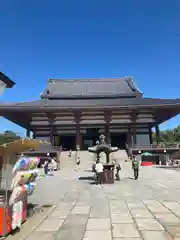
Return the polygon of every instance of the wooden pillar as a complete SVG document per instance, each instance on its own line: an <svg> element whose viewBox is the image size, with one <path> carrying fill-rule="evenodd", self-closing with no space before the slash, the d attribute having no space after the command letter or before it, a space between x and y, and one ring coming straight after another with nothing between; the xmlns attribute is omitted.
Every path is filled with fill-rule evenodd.
<svg viewBox="0 0 180 240"><path fill-rule="evenodd" d="M55 142L56 132L55 128L52 123L51 125L50 123L50 141L52 146L55 146Z"/></svg>
<svg viewBox="0 0 180 240"><path fill-rule="evenodd" d="M56 146L56 129L53 125L53 146Z"/></svg>
<svg viewBox="0 0 180 240"><path fill-rule="evenodd" d="M153 142L152 133L152 129L149 125L149 136L150 144L154 143Z"/></svg>
<svg viewBox="0 0 180 240"><path fill-rule="evenodd" d="M79 146L79 149L81 144L80 143L80 125L78 122L76 125L76 150Z"/></svg>
<svg viewBox="0 0 180 240"><path fill-rule="evenodd" d="M132 147L135 148L136 148L137 141L136 134L136 126L134 125L132 128ZM134 123L136 123L137 116L137 112L136 111L132 111L131 115L132 123L136 124Z"/></svg>
<svg viewBox="0 0 180 240"><path fill-rule="evenodd" d="M26 130L26 137L29 138L30 138L30 129L28 127Z"/></svg>
<svg viewBox="0 0 180 240"><path fill-rule="evenodd" d="M110 111L105 111L104 114L105 128L105 132L106 140L107 144L111 144L111 135L109 127L110 127L110 123L112 119L112 112Z"/></svg>
<svg viewBox="0 0 180 240"><path fill-rule="evenodd" d="M24 117L24 121L28 123L27 125L26 132L26 137L29 138L30 138L30 131L32 119L32 115L30 113L25 116Z"/></svg>
<svg viewBox="0 0 180 240"><path fill-rule="evenodd" d="M50 124L50 142L52 146L53 144L53 126L51 122Z"/></svg>
<svg viewBox="0 0 180 240"><path fill-rule="evenodd" d="M136 130L134 126L132 129L132 145L135 149L137 141L136 134Z"/></svg>
<svg viewBox="0 0 180 240"><path fill-rule="evenodd" d="M106 123L105 126L105 132L106 140L107 144L111 144L111 134L109 128L109 123Z"/></svg>
<svg viewBox="0 0 180 240"><path fill-rule="evenodd" d="M56 146L60 146L60 136L57 135L55 131L54 142L55 147Z"/></svg>
<svg viewBox="0 0 180 240"><path fill-rule="evenodd" d="M53 125L55 121L55 116L52 114L47 114L48 118L48 120L50 128L50 142L53 147L54 144L54 126Z"/></svg>
<svg viewBox="0 0 180 240"><path fill-rule="evenodd" d="M74 114L74 118L76 126L76 143L75 141L76 147L76 151L78 147L81 148L81 143L80 128L81 114L80 112L75 112Z"/></svg>
<svg viewBox="0 0 180 240"><path fill-rule="evenodd" d="M131 127L128 127L127 139L128 147L131 148L132 146L132 138Z"/></svg>
<svg viewBox="0 0 180 240"><path fill-rule="evenodd" d="M159 126L157 125L155 126L156 136L156 141L158 145L160 142L160 135Z"/></svg>
<svg viewBox="0 0 180 240"><path fill-rule="evenodd" d="M33 132L33 139L36 139L36 132Z"/></svg>

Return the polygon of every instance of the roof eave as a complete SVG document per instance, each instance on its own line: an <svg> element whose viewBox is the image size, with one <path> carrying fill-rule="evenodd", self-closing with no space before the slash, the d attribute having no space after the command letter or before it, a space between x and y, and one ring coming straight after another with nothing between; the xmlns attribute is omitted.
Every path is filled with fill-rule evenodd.
<svg viewBox="0 0 180 240"><path fill-rule="evenodd" d="M3 73L1 71L0 73L0 80L6 84L6 88L12 88L15 84L15 82L13 81Z"/></svg>
<svg viewBox="0 0 180 240"><path fill-rule="evenodd" d="M18 105L4 106L0 105L0 112L6 111L10 111L9 110L13 112L18 111L23 111L27 112L32 111L39 111L64 110L68 111L75 110L86 110L93 109L91 110L104 109L111 109L113 110L121 108L122 109L138 109L143 108L141 109L148 108L155 109L165 107L169 108L172 107L176 107L180 108L180 103L170 103L168 104L155 104L151 105L147 104L141 105L125 105L99 106L84 106L80 107L76 106L65 106L61 107L57 106L50 106L46 105L42 106L40 105L36 106L30 105L23 106Z"/></svg>

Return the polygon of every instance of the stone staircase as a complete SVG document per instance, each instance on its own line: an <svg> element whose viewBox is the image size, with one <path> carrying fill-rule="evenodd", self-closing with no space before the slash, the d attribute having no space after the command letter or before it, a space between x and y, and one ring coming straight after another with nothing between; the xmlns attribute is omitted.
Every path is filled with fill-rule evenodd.
<svg viewBox="0 0 180 240"><path fill-rule="evenodd" d="M61 152L60 161L60 166L61 170L63 168L75 168L76 164L75 157L76 153L77 152L73 151L72 150L71 157L69 157L69 151L63 151Z"/></svg>
<svg viewBox="0 0 180 240"><path fill-rule="evenodd" d="M75 152L77 151L72 151L71 157L69 157L69 151L64 151L62 152L61 153L60 160L60 164L61 168L74 168L76 167L77 157L81 158L80 159L80 167L86 169L92 168L92 164L95 163L96 157L96 155L87 151L83 151ZM123 162L128 159L128 158L127 154L125 150L118 150L118 151L111 154L111 158L110 161L114 161L117 164ZM104 163L106 162L105 153L104 155L102 154L101 158L100 156L100 160L103 164Z"/></svg>
<svg viewBox="0 0 180 240"><path fill-rule="evenodd" d="M128 160L128 156L126 150L118 150L118 151L111 154L112 156L111 157L111 161L114 161L115 160L117 164L123 162L121 161L125 162L123 161Z"/></svg>
<svg viewBox="0 0 180 240"><path fill-rule="evenodd" d="M80 156L81 166L83 168L87 168L89 169L90 168L91 170L92 166L92 165L95 161L95 154L91 153L90 153L87 151L81 151L79 152Z"/></svg>

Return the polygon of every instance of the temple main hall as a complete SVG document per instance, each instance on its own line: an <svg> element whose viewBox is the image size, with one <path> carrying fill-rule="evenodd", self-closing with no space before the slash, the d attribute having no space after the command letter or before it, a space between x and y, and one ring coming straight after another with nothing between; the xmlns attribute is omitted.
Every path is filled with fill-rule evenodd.
<svg viewBox="0 0 180 240"><path fill-rule="evenodd" d="M157 144L159 141L159 125L180 113L180 99L168 99L148 98L144 97L142 92L138 89L132 77L122 77L120 78L81 79L49 79L46 88L41 94L39 100L24 102L0 104L0 115L26 129L26 134L29 138L32 131L33 138L40 139L49 140L53 146L61 146L65 150L74 149L78 146L82 149L86 149L90 146L93 146L102 132L106 137L106 141L113 146L116 146L124 150L127 144L129 148L143 147L152 144L152 128L155 128Z"/></svg>

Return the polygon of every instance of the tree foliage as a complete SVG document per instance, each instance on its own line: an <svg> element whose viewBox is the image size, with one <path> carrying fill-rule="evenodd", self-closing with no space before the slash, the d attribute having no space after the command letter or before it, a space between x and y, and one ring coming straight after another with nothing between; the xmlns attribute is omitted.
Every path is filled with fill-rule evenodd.
<svg viewBox="0 0 180 240"><path fill-rule="evenodd" d="M3 145L1 144L12 142L21 138L20 136L16 135L17 134L11 131L7 131L9 130L6 131L2 134L0 136L0 145Z"/></svg>
<svg viewBox="0 0 180 240"><path fill-rule="evenodd" d="M177 126L177 127L171 130L167 130L163 131L160 132L160 142L167 142L171 143L180 142L180 126ZM156 135L157 134L153 133L153 140L156 141Z"/></svg>

